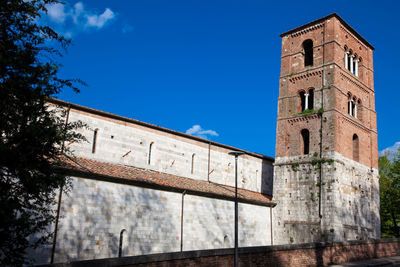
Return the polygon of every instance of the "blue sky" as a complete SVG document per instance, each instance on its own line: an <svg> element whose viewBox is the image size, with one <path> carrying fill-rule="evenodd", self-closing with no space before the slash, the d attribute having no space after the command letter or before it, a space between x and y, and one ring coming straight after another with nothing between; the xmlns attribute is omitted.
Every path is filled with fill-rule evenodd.
<svg viewBox="0 0 400 267"><path fill-rule="evenodd" d="M400 84L393 79L398 75L397 49L400 39L398 33L398 12L400 8L398 1L278 1L205 0L201 1L185 0L179 1L171 0L113 1L87 0L71 1L64 6L51 6L47 19L59 32L72 38L74 44L60 61L63 65L60 75L65 78L81 78L89 87L82 87L79 95L67 90L58 96L63 100L133 118L164 127L208 138L214 141L270 156L275 154L276 119L280 64L281 42L279 34L329 14L336 12L376 48L374 55L376 106L378 114L379 151L400 143L400 126L397 109L400 98Z"/></svg>

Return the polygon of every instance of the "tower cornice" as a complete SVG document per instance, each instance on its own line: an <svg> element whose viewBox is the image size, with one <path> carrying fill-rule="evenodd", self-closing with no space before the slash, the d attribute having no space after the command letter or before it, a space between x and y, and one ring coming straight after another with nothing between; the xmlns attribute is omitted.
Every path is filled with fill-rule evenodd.
<svg viewBox="0 0 400 267"><path fill-rule="evenodd" d="M333 13L326 16L296 28L288 31L281 34L280 37L284 37L298 32L311 27L316 27L318 26L326 20L334 17L338 19L350 32L366 45L373 50L375 50L375 48L365 39L356 31L343 19L336 13Z"/></svg>

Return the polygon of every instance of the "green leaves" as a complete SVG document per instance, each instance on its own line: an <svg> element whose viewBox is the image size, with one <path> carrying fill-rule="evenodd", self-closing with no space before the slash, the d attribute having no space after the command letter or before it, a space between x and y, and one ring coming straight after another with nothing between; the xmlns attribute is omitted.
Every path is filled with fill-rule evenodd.
<svg viewBox="0 0 400 267"><path fill-rule="evenodd" d="M59 65L55 60L71 42L47 26L40 23L40 16L46 13L46 5L59 2L55 0L5 0L0 2L0 165L0 265L19 266L30 262L25 257L25 249L45 243L51 235L49 225L54 219L55 192L63 185L68 189L68 181L64 175L57 173L57 167L60 163L60 156L67 151L62 151L63 143L82 140L82 136L74 131L84 125L80 122L66 123L66 111L61 111L49 106L48 101L66 87L78 92L77 84L81 81L72 79L68 80L58 78Z"/></svg>
<svg viewBox="0 0 400 267"><path fill-rule="evenodd" d="M400 237L400 150L394 153L392 162L386 155L379 157L380 190L380 205L381 225L382 237L386 238L393 237Z"/></svg>

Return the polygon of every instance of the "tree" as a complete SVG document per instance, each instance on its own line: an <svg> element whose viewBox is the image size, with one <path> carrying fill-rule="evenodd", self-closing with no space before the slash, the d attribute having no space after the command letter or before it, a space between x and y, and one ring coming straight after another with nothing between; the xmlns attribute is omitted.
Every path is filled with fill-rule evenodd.
<svg viewBox="0 0 400 267"><path fill-rule="evenodd" d="M379 157L380 190L380 203L381 227L382 237L386 238L393 237L400 237L400 149L393 155L386 155ZM391 161L388 156L394 156Z"/></svg>
<svg viewBox="0 0 400 267"><path fill-rule="evenodd" d="M0 265L18 266L29 262L24 253L29 248L34 248L48 241L51 234L49 225L54 219L54 206L57 189L63 186L66 190L69 184L66 176L57 172L62 160L64 142L80 140L84 137L74 131L83 125L79 122L68 123L64 112L49 106L48 101L66 87L78 92L77 84L78 80L67 80L58 78L59 64L54 60L64 52L70 41L61 36L49 27L41 23L40 18L47 12L46 5L59 2L56 0L1 0L0 5L0 166Z"/></svg>

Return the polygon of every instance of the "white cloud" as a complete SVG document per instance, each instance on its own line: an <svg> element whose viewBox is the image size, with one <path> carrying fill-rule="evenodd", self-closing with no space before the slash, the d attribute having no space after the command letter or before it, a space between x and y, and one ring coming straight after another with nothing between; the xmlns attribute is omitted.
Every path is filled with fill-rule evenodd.
<svg viewBox="0 0 400 267"><path fill-rule="evenodd" d="M47 13L51 20L58 23L63 23L65 20L67 16L64 9L64 4L56 3L57 4L48 5L47 8Z"/></svg>
<svg viewBox="0 0 400 267"><path fill-rule="evenodd" d="M74 33L84 30L93 29L100 29L107 25L111 21L116 18L116 13L111 10L110 8L106 8L104 12L100 13L93 10L87 10L82 2L78 2L73 6L56 3L57 4L50 4L46 6L47 10L47 19L54 23L58 31L71 37Z"/></svg>
<svg viewBox="0 0 400 267"><path fill-rule="evenodd" d="M84 11L84 7L82 2L79 2L75 4L71 12L72 13L71 16L73 20L74 23L76 24L80 23L78 21L78 19L80 16Z"/></svg>
<svg viewBox="0 0 400 267"><path fill-rule="evenodd" d="M394 152L398 152L398 150L400 147L400 141L398 142L396 142L393 146L389 147L386 148L381 151L379 151L379 156L383 156L384 155L389 156L389 158L391 158L394 156L392 155Z"/></svg>
<svg viewBox="0 0 400 267"><path fill-rule="evenodd" d="M213 130L205 130L199 125L193 125L192 127L186 130L186 134L188 134L202 138L207 139L208 139L208 136L219 136L217 132Z"/></svg>
<svg viewBox="0 0 400 267"><path fill-rule="evenodd" d="M108 8L106 8L106 10L100 15L92 14L94 15L86 15L87 19L87 24L85 24L89 27L93 27L102 28L105 24L108 21L112 20L115 16L114 12L112 11Z"/></svg>

